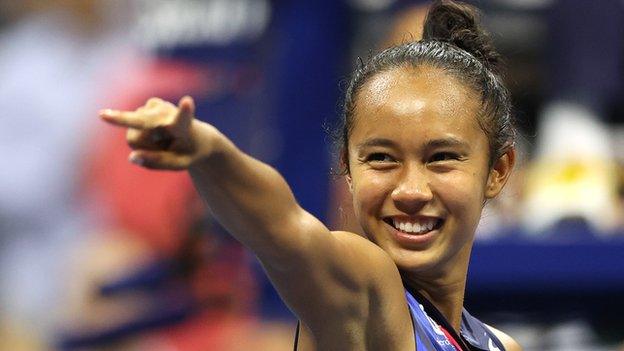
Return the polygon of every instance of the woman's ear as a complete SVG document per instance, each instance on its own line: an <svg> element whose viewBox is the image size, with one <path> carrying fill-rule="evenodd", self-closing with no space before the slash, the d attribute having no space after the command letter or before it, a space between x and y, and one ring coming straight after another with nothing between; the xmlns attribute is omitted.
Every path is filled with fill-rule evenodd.
<svg viewBox="0 0 624 351"><path fill-rule="evenodd" d="M340 154L340 160L342 169L345 171L345 179L347 183L349 190L351 194L353 193L353 189L352 178L350 173L349 166L348 151L345 149L343 149Z"/></svg>
<svg viewBox="0 0 624 351"><path fill-rule="evenodd" d="M353 186L352 179L350 174L346 174L348 175L345 175L345 179L348 185L349 190L352 195L353 193Z"/></svg>
<svg viewBox="0 0 624 351"><path fill-rule="evenodd" d="M501 192L509 178L514 167L516 158L516 152L515 147L512 146L502 155L495 161L489 173L486 188L485 195L486 199L491 199L497 196Z"/></svg>

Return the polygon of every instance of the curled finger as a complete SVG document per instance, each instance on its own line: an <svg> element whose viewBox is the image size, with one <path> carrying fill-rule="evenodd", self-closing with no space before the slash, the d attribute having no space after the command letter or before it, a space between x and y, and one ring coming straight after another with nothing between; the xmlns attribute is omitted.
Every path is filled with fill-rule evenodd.
<svg viewBox="0 0 624 351"><path fill-rule="evenodd" d="M133 128L128 128L127 132L126 133L126 141L130 148L135 149L143 148L145 147L144 142L142 142L144 138L144 134L141 130Z"/></svg>
<svg viewBox="0 0 624 351"><path fill-rule="evenodd" d="M142 167L150 169L163 170L186 170L190 165L192 160L190 155L178 154L174 152L167 151L134 150L129 157L129 161Z"/></svg>
<svg viewBox="0 0 624 351"><path fill-rule="evenodd" d="M142 130L131 128L128 129L126 136L127 144L133 149L160 150L168 150L173 142L173 136L163 127L157 127L153 129Z"/></svg>

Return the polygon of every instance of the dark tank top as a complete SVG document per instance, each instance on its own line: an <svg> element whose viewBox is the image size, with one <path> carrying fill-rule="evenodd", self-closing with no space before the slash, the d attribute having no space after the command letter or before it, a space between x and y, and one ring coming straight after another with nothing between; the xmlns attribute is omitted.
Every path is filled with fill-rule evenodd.
<svg viewBox="0 0 624 351"><path fill-rule="evenodd" d="M467 309L463 309L460 331L458 335L443 315L425 298L416 292L406 288L405 293L413 323L416 343L416 350L437 351L459 351L454 345L460 344L461 351L505 351L503 344L486 325L468 313Z"/></svg>
<svg viewBox="0 0 624 351"><path fill-rule="evenodd" d="M416 292L411 291L406 287L405 294L413 324L417 351L505 351L503 344L491 331L487 326L476 318L469 314L467 310L463 308L460 335L457 335L443 315L425 298ZM294 351L297 351L300 325L297 324L294 346ZM456 348L461 346L460 350Z"/></svg>

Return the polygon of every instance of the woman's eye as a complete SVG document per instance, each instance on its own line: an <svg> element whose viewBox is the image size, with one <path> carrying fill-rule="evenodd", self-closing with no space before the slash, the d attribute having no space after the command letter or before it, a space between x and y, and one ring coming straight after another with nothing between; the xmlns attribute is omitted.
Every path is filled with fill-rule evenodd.
<svg viewBox="0 0 624 351"><path fill-rule="evenodd" d="M456 160L460 159L460 155L450 152L441 152L434 154L431 158L430 162L436 162L452 160Z"/></svg>
<svg viewBox="0 0 624 351"><path fill-rule="evenodd" d="M390 155L382 153L375 153L368 155L366 159L367 162L394 162L394 160Z"/></svg>

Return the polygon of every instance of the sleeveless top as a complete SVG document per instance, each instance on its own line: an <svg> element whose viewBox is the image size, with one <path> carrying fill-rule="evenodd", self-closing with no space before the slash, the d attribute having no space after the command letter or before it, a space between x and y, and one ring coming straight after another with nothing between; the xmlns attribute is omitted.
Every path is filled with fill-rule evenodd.
<svg viewBox="0 0 624 351"><path fill-rule="evenodd" d="M468 313L464 308L462 312L462 318L460 330L460 335L457 335L444 316L427 299L415 292L410 291L406 288L405 293L413 323L416 343L416 350L439 351L505 351L503 344L492 332L486 325ZM453 345L453 341L460 344L463 349L458 350ZM450 341L449 336L454 339Z"/></svg>
<svg viewBox="0 0 624 351"><path fill-rule="evenodd" d="M425 298L416 292L413 292L406 288L405 294L412 319L414 330L416 346L416 351L505 351L503 344L491 331L486 325L471 315L464 308L462 312L462 318L460 331L461 337L457 335L443 315ZM295 336L294 351L297 351L297 348L300 326L298 322ZM458 350L453 344L460 344L463 350Z"/></svg>

